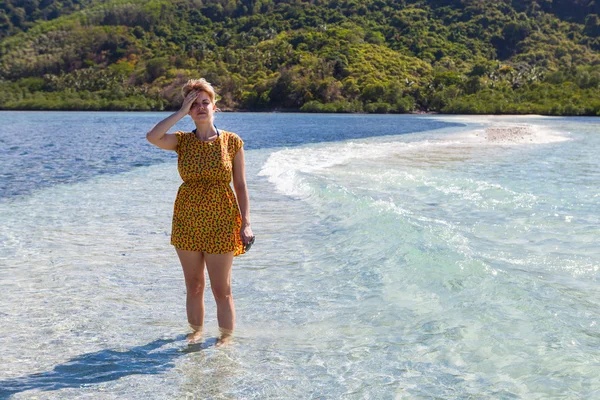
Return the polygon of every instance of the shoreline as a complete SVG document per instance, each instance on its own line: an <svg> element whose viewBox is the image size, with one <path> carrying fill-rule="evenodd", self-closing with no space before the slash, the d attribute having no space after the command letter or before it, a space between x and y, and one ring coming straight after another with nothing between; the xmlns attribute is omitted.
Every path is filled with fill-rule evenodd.
<svg viewBox="0 0 600 400"><path fill-rule="evenodd" d="M559 118L596 118L600 119L600 115L575 115L525 114L491 114L469 113L454 114L450 113L428 112L392 113L378 113L356 112L349 113L341 112L309 112L297 110L288 110L284 111L278 110L221 110L220 113L230 113L279 114L334 115L359 115L364 116L375 115L379 116L383 115L396 116L429 116L452 117L459 117L463 116L491 118L496 117L500 118L505 117L509 117L524 118L528 117ZM0 113L5 112L36 112L34 113L45 112L53 113L55 112L74 113L79 112L102 113L172 113L178 110L100 110L78 109L79 110L69 109L64 110L58 109L0 109Z"/></svg>

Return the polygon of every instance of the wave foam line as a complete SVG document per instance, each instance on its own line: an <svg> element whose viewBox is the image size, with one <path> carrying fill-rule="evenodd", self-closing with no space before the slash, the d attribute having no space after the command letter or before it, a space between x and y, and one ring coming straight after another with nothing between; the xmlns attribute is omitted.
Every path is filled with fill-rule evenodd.
<svg viewBox="0 0 600 400"><path fill-rule="evenodd" d="M468 131L450 135L439 139L408 142L398 141L379 141L371 139L359 142L347 142L281 150L271 154L259 172L259 176L266 176L270 182L274 184L281 193L292 196L301 197L310 196L311 191L310 187L301 175L310 174L336 166L348 164L354 159L364 160L391 157L409 152L422 151L428 148L450 147L454 145L474 147L504 145L546 144L571 140L569 137L543 126L531 124L516 123L487 120L489 124L483 129Z"/></svg>
<svg viewBox="0 0 600 400"><path fill-rule="evenodd" d="M280 150L271 154L263 166L258 175L266 177L283 194L296 197L306 197L311 194L310 187L301 175L315 173L333 167L347 164L354 159L374 159L388 157L429 146L448 146L460 142L448 141L431 142L427 140L419 142L363 142L359 143L353 142L330 144L318 147L306 147Z"/></svg>

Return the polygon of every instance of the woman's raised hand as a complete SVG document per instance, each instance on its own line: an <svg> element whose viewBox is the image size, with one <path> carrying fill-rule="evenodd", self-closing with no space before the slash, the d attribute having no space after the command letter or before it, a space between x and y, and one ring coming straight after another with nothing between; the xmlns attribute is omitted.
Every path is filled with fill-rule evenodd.
<svg viewBox="0 0 600 400"><path fill-rule="evenodd" d="M193 90L185 97L181 107L180 111L186 113L184 114L188 114L194 102L198 96L199 92L194 90Z"/></svg>

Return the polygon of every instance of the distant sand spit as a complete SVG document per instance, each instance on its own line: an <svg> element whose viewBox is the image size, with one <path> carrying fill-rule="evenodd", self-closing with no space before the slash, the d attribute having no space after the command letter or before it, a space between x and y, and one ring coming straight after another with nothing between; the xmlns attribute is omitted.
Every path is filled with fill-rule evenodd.
<svg viewBox="0 0 600 400"><path fill-rule="evenodd" d="M534 115L515 115L507 116L485 115L475 115L471 116L459 115L450 115L439 119L448 121L478 125L480 126L464 135L465 134L457 134L464 140L475 139L476 142L494 145L545 144L566 141L570 140L569 133L559 132L552 129L544 122L552 119L556 119L557 117Z"/></svg>
<svg viewBox="0 0 600 400"><path fill-rule="evenodd" d="M495 143L520 143L534 140L535 131L531 125L517 125L511 126L505 125L507 126L490 126L485 129L485 137L488 142Z"/></svg>

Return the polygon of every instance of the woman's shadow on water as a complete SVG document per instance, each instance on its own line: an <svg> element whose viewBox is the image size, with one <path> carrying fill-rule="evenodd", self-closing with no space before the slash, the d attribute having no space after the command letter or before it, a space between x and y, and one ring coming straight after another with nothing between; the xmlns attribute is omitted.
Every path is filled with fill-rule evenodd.
<svg viewBox="0 0 600 400"><path fill-rule="evenodd" d="M173 367L173 361L180 356L202 350L215 345L218 339L212 338L202 343L190 344L183 348L168 347L164 349L159 349L167 344L185 340L185 334L171 339L159 339L142 346L135 347L125 351L119 351L108 349L92 353L83 354L55 367L52 371L33 374L17 378L0 380L0 399L5 399L16 393L34 389L49 391L70 388L116 380L125 376L139 374L159 374Z"/></svg>

